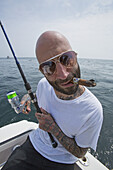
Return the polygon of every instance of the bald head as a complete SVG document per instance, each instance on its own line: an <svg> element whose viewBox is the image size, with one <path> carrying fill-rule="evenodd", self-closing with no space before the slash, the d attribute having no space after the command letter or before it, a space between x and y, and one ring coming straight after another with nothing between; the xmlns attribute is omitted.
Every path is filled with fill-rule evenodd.
<svg viewBox="0 0 113 170"><path fill-rule="evenodd" d="M54 56L64 52L67 51L72 50L72 49L68 41L65 36L64 36L58 32L52 31L49 31L45 32L41 35L37 41L36 46L36 55L39 62L39 63L43 62L48 59Z"/></svg>

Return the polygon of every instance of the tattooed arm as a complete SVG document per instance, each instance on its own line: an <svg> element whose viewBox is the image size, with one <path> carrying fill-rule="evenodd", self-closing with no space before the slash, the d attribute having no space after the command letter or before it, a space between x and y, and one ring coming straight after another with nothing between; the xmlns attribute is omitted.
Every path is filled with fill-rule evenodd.
<svg viewBox="0 0 113 170"><path fill-rule="evenodd" d="M74 138L71 138L65 135L56 123L50 114L48 114L45 110L41 108L42 114L38 113L35 114L38 120L39 124L39 128L51 133L52 134L56 137L58 141L62 144L64 148L70 152L70 153L79 158L82 158L86 153L88 149L89 148L82 148L78 146Z"/></svg>
<svg viewBox="0 0 113 170"><path fill-rule="evenodd" d="M62 131L58 126L56 123L55 125L51 132L58 140L65 148L67 150L75 156L79 158L82 158L86 153L88 149L89 148L82 148L78 146L74 138L71 138L65 135Z"/></svg>
<svg viewBox="0 0 113 170"><path fill-rule="evenodd" d="M63 146L71 153L75 156L79 158L82 158L86 153L88 149L89 148L82 148L78 146L74 138L70 138L64 134L58 126L56 126L53 130L52 134L56 137Z"/></svg>

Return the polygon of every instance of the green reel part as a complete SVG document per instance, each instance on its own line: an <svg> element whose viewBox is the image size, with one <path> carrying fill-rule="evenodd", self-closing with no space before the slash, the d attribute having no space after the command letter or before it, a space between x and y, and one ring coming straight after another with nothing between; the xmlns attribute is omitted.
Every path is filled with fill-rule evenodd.
<svg viewBox="0 0 113 170"><path fill-rule="evenodd" d="M17 96L16 92L14 91L10 92L7 93L7 98L10 99L11 99Z"/></svg>

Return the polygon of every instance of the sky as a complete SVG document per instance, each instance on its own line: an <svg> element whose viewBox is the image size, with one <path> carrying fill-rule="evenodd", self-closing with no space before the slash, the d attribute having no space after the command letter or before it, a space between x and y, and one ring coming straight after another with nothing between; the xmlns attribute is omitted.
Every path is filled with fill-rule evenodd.
<svg viewBox="0 0 113 170"><path fill-rule="evenodd" d="M66 36L70 43L74 51L78 53L79 58L113 59L113 0L54 0L0 0L0 18L12 45L17 57L35 57L35 45L38 38L43 32L50 30L58 31L59 32ZM2 30L0 28L0 57L12 56L7 43L4 37Z"/></svg>

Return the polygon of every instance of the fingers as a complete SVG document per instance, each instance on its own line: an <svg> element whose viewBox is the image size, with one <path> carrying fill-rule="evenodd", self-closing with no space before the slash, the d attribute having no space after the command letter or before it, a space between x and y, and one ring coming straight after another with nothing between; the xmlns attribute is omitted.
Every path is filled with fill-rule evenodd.
<svg viewBox="0 0 113 170"><path fill-rule="evenodd" d="M35 113L36 118L39 120L42 118L42 113Z"/></svg>
<svg viewBox="0 0 113 170"><path fill-rule="evenodd" d="M26 102L22 100L21 102L21 106L22 105Z"/></svg>
<svg viewBox="0 0 113 170"><path fill-rule="evenodd" d="M31 112L30 103L31 103L30 98L28 94L27 94L23 96L21 100L21 105L23 105L23 108L22 113L27 114L29 114L30 110Z"/></svg>
<svg viewBox="0 0 113 170"><path fill-rule="evenodd" d="M29 112L24 110L22 110L22 113L27 114L29 114Z"/></svg>
<svg viewBox="0 0 113 170"><path fill-rule="evenodd" d="M51 133L51 131L54 127L55 126L55 122L52 116L50 116L52 115L48 113L43 109L41 108L42 113L37 112L39 113L35 113L35 115L37 119L39 124L39 128L43 130Z"/></svg>
<svg viewBox="0 0 113 170"><path fill-rule="evenodd" d="M26 106L26 111L30 112L31 110L30 106L31 102L30 99L29 102L28 100L26 104L27 108Z"/></svg>
<svg viewBox="0 0 113 170"><path fill-rule="evenodd" d="M42 113L47 115L49 113L46 111L41 107L40 109Z"/></svg>
<svg viewBox="0 0 113 170"><path fill-rule="evenodd" d="M48 119L50 116L50 114L40 113L35 113L36 118L40 121L41 120L48 120Z"/></svg>
<svg viewBox="0 0 113 170"><path fill-rule="evenodd" d="M29 114L30 110L31 111L30 105L31 103L29 99L25 104L25 106L22 111L24 114ZM22 103L22 102L21 101L21 103Z"/></svg>

